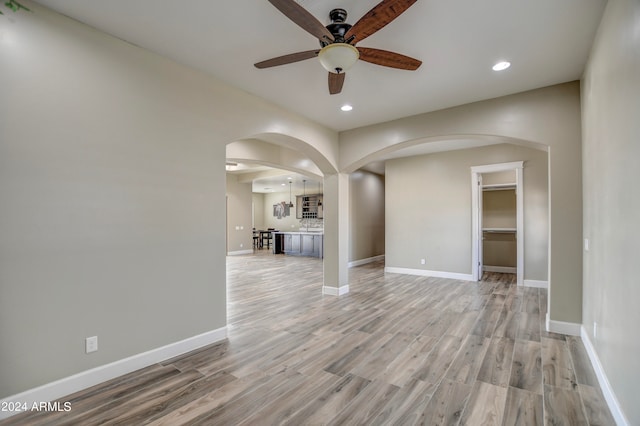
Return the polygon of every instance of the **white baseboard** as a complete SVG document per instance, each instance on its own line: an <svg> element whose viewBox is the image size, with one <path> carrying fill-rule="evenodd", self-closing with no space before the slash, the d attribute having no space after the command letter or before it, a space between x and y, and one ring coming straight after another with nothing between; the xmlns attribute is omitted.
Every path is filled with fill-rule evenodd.
<svg viewBox="0 0 640 426"><path fill-rule="evenodd" d="M368 258L352 261L348 263L348 268L349 268L366 264L385 259L385 255L383 254L384 255L380 255Z"/></svg>
<svg viewBox="0 0 640 426"><path fill-rule="evenodd" d="M516 267L512 267L494 266L483 265L483 270L487 272L508 273L517 273L517 269Z"/></svg>
<svg viewBox="0 0 640 426"><path fill-rule="evenodd" d="M523 282L523 286L525 287L542 288L548 289L548 281L538 280L526 280L526 278Z"/></svg>
<svg viewBox="0 0 640 426"><path fill-rule="evenodd" d="M223 327L148 351L88 370L73 375L5 398L0 401L3 406L5 402L18 402L29 407L42 402L49 402L123 375L188 352L210 344L216 343L227 338L227 328ZM20 412L0 411L0 419L7 418Z"/></svg>
<svg viewBox="0 0 640 426"><path fill-rule="evenodd" d="M584 326L581 326L581 337L588 355L597 377L599 384L608 406L618 426L628 426L630 424L621 408L617 398L614 393L597 354L588 334L588 333Z"/></svg>
<svg viewBox="0 0 640 426"><path fill-rule="evenodd" d="M431 277L446 278L458 280L473 281L473 276L469 274L456 273L440 271L435 271L416 269L393 267L385 267L385 272L412 275L426 276Z"/></svg>
<svg viewBox="0 0 640 426"><path fill-rule="evenodd" d="M549 312L546 315L546 331L550 332L573 336L580 336L581 332L581 324L559 321L550 319Z"/></svg>
<svg viewBox="0 0 640 426"><path fill-rule="evenodd" d="M340 296L349 293L349 287L350 286L346 285L341 287L337 287L323 286L322 289L322 293L326 295L336 296Z"/></svg>
<svg viewBox="0 0 640 426"><path fill-rule="evenodd" d="M231 251L227 253L228 256L241 255L247 254L251 254L253 253L253 249L246 249L248 250Z"/></svg>

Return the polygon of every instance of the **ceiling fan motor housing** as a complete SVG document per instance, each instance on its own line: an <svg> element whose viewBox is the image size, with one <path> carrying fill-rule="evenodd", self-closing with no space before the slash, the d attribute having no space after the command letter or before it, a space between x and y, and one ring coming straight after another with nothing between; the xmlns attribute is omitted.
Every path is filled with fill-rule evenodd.
<svg viewBox="0 0 640 426"><path fill-rule="evenodd" d="M347 17L347 13L345 9L337 8L339 9L333 9L329 14L332 23L325 27L331 32L334 37L336 43L343 43L346 41L344 37L347 32L353 25L345 23ZM321 41L321 45L322 47L326 46L330 42Z"/></svg>

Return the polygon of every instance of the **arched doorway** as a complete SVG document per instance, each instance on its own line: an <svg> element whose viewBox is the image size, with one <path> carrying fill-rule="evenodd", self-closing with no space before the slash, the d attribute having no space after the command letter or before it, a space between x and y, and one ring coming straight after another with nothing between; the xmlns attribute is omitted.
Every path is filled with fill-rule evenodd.
<svg viewBox="0 0 640 426"><path fill-rule="evenodd" d="M348 290L346 270L347 266L348 246L346 245L347 237L344 232L349 226L345 223L348 219L348 179L345 185L345 176L339 176L333 163L312 146L304 141L286 135L269 133L229 143L227 147L227 159L237 160L242 159L294 171L313 176L318 175L323 176L324 207L324 260L323 264L324 276L323 294L342 294Z"/></svg>

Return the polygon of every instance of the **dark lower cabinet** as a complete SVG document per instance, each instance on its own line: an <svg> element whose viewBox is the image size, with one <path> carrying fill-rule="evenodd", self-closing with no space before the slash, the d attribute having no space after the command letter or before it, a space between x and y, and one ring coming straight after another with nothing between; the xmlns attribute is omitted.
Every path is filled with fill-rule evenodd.
<svg viewBox="0 0 640 426"><path fill-rule="evenodd" d="M292 255L308 256L323 258L323 234L301 233L276 233L275 236L274 253L278 254L282 253Z"/></svg>

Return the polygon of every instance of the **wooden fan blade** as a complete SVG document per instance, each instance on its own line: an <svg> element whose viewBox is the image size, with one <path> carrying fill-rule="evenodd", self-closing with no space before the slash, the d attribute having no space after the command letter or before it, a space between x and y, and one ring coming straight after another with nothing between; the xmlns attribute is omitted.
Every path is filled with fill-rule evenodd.
<svg viewBox="0 0 640 426"><path fill-rule="evenodd" d="M329 92L331 95L340 93L342 89L344 83L345 77L345 73L336 74L329 71L328 76L328 82Z"/></svg>
<svg viewBox="0 0 640 426"><path fill-rule="evenodd" d="M327 41L325 38L332 42L335 39L329 30L309 12L293 0L269 0L269 2L292 21L305 30L317 38L322 41Z"/></svg>
<svg viewBox="0 0 640 426"><path fill-rule="evenodd" d="M314 50L304 51L285 55L273 58L263 61L254 64L255 67L261 69L292 63L312 58L317 56L319 52L319 48Z"/></svg>
<svg viewBox="0 0 640 426"><path fill-rule="evenodd" d="M354 44L373 34L394 20L418 0L384 0L368 12L354 24L346 34L344 39L348 40L351 36L355 36Z"/></svg>
<svg viewBox="0 0 640 426"><path fill-rule="evenodd" d="M416 70L422 63L422 61L397 53L379 49L359 47L357 47L360 54L359 59L373 64L394 68L408 70Z"/></svg>

